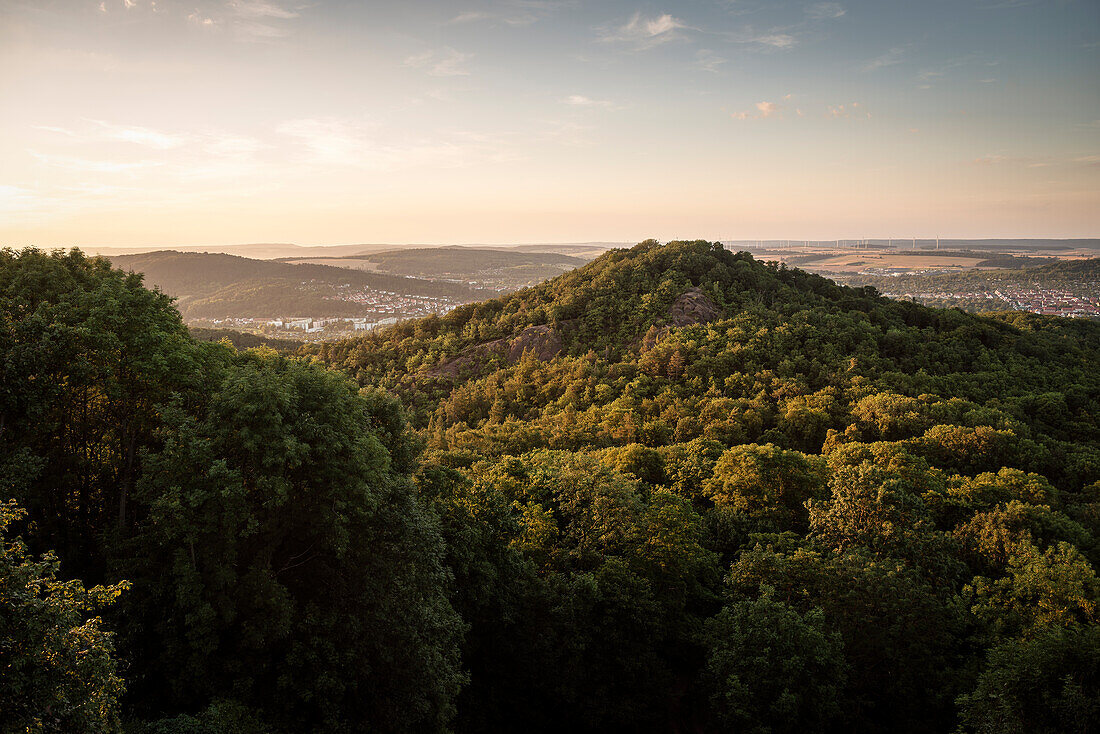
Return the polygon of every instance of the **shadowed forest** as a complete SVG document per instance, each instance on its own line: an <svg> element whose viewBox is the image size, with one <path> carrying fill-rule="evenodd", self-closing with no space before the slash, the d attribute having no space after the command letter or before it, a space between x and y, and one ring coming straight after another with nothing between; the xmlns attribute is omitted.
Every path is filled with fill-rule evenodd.
<svg viewBox="0 0 1100 734"><path fill-rule="evenodd" d="M194 339L170 298L102 259L72 251L0 250L0 589L0 732L127 732L133 734L333 732L1093 732L1100 710L1100 323L1011 312L977 315L901 302L703 242L645 242L533 287L344 341L303 346L291 355Z"/></svg>

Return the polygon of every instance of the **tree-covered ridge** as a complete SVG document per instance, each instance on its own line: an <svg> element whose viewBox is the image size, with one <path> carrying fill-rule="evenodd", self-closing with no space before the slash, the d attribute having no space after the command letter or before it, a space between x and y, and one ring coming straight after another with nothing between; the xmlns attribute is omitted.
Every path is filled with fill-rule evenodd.
<svg viewBox="0 0 1100 734"><path fill-rule="evenodd" d="M419 278L455 280L473 282L480 285L510 290L540 282L585 264L586 260L578 257L550 252L535 252L519 249L505 249L450 246L452 247L404 248L356 256L352 259L368 262L382 272Z"/></svg>
<svg viewBox="0 0 1100 734"><path fill-rule="evenodd" d="M1093 627L1097 621L1097 501L1100 497L1100 373L1100 328L1093 324L1014 313L993 319L897 302L700 241L609 253L586 267L508 297L356 340L314 348L319 359L402 396L429 450L421 483L443 502L464 618L475 620L465 650L473 672L458 704L461 727L484 728L536 710L555 726L595 730L691 720L688 712L708 711L704 728L721 724L751 730L942 731L962 719L978 730L993 724L1071 730L1094 710L1098 680L1059 658L1071 684L1047 678L1048 694L1067 710L1062 720L1026 695L995 711L966 692L1013 671L1019 639ZM703 294L715 308L709 319L674 327L675 303L687 292ZM634 534L668 543L660 572L640 559L627 540ZM774 659L754 659L747 651L768 643L778 626L799 643ZM520 357L505 348L546 327L560 338L556 352L538 340ZM609 665L606 681L575 675L579 661L565 654L579 644L586 665ZM498 609L463 591L497 584L510 589ZM583 616L558 622L523 594ZM616 611L623 602L649 621L627 622ZM542 629L553 645L523 637L528 626ZM505 645L511 666L481 653ZM505 718L486 721L487 712L508 705ZM500 624L526 610L530 622ZM981 673L987 649L998 666ZM1075 709L1076 685L1089 692Z"/></svg>
<svg viewBox="0 0 1100 734"><path fill-rule="evenodd" d="M442 282L314 264L294 264L278 261L260 260L225 254L167 251L113 256L111 262L121 269L142 273L147 287L155 287L177 299L177 306L187 319L240 317L309 316L361 316L371 311L363 305L338 298L346 290L378 290L401 294L450 299L464 302L484 297L486 292L458 283Z"/></svg>
<svg viewBox="0 0 1100 734"><path fill-rule="evenodd" d="M891 301L869 291L836 286L826 279L699 243L644 244L610 254L581 269L513 295L354 340L314 347L321 359L350 373L362 383L380 385L401 395L433 448L463 448L467 439L483 451L513 453L537 447L576 449L637 443L658 446L705 436L728 444L768 442L805 451L820 451L825 440L905 440L917 446L935 426L950 426L959 441L1033 442L1038 450L1025 450L1030 468L1067 475L1095 460L1100 373L1082 368L1100 354L1100 330L1093 324L1015 314L992 319ZM561 337L560 354L552 359L511 359L475 345L522 334L537 324L549 324ZM671 329L671 306L689 288L703 292L725 318ZM465 360L460 371L438 369L471 352L482 359Z"/></svg>
<svg viewBox="0 0 1100 734"><path fill-rule="evenodd" d="M0 259L1 478L33 522L16 528L35 552L56 548L64 570L91 584L131 583L105 621L115 628L128 691L120 710L134 732L423 731L1088 732L1100 711L1100 543L1099 325L1019 314L990 318L902 303L700 242L646 243L519 293L353 340L304 349L308 361L193 341L164 296L143 290L139 279L77 254L7 253Z"/></svg>

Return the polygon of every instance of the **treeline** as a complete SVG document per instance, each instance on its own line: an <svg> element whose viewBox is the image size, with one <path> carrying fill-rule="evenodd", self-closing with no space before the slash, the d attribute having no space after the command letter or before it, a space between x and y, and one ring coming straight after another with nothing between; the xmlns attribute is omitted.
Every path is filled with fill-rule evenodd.
<svg viewBox="0 0 1100 734"><path fill-rule="evenodd" d="M286 339L228 329L210 328L190 326L187 331L197 340L207 342L219 342L227 339L237 350L242 350L260 347L268 347L282 354L292 354L300 348L302 343L300 340Z"/></svg>
<svg viewBox="0 0 1100 734"><path fill-rule="evenodd" d="M19 660L0 669L0 729L151 732L418 731L1089 732L1100 711L1100 389L1098 324L1014 314L993 319L898 302L700 242L645 243L516 294L339 343L303 347L304 361L193 341L166 297L80 253L6 252L0 260L0 346L4 355L0 423L0 488L30 514L8 506L0 593ZM532 335L544 340L518 356L490 345Z"/></svg>

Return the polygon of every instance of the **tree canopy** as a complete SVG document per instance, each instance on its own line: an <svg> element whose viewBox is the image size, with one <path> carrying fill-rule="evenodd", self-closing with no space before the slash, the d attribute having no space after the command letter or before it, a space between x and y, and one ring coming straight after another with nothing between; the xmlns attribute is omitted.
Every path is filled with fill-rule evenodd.
<svg viewBox="0 0 1100 734"><path fill-rule="evenodd" d="M59 594L74 602L61 620L44 627L30 611L14 614L9 637L64 651L69 630L84 628L100 662L62 684L26 643L24 672L43 681L18 709L42 717L78 683L102 692L100 730L124 723L135 732L563 731L1089 732L1100 705L1094 655L1100 605L1100 324L1015 313L989 317L898 302L704 242L644 242L517 293L348 340L304 346L293 356L194 340L167 298L104 262L73 252L0 252L0 489L27 512L6 506L12 574L48 591L2 596L23 610ZM89 600L121 591L130 587L96 619Z"/></svg>

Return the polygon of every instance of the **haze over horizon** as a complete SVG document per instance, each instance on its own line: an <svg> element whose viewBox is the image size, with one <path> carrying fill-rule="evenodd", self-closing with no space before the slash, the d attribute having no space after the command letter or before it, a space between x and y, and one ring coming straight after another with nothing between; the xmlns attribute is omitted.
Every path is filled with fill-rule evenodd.
<svg viewBox="0 0 1100 734"><path fill-rule="evenodd" d="M0 89L6 113L0 123L0 245L163 246L237 242L323 244L365 242L477 243L635 241L649 237L731 239L1094 237L1100 235L1100 3L1085 1L976 0L921 2L771 2L584 3L572 0L376 3L269 0L49 0L42 2L0 0Z"/></svg>

